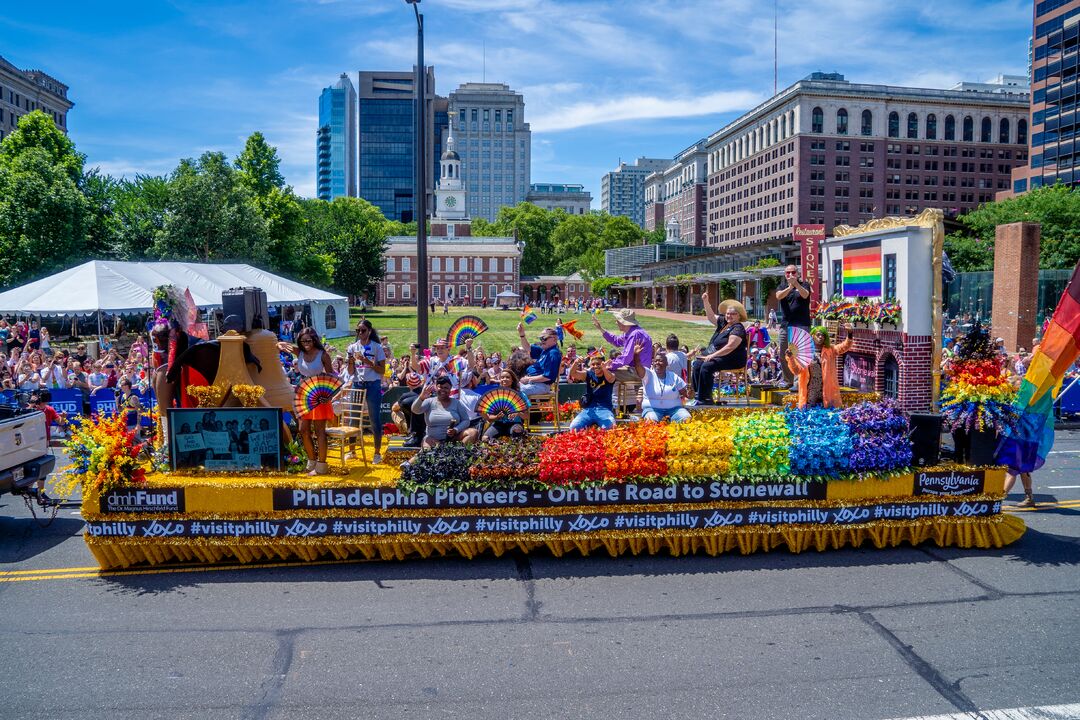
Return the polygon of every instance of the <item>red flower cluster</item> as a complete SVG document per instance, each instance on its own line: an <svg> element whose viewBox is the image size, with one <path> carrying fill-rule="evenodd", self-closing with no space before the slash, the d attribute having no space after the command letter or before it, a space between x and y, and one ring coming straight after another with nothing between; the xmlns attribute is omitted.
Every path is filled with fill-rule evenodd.
<svg viewBox="0 0 1080 720"><path fill-rule="evenodd" d="M603 481L605 474L605 431L595 428L577 432L573 431L549 437L544 442L539 455L539 480L543 483L551 485L567 485L588 482Z"/></svg>
<svg viewBox="0 0 1080 720"><path fill-rule="evenodd" d="M610 481L625 481L629 479L659 477L666 476L668 471L666 457L668 434L667 426L662 424L641 422L621 427L618 431L608 432L604 437L605 478Z"/></svg>

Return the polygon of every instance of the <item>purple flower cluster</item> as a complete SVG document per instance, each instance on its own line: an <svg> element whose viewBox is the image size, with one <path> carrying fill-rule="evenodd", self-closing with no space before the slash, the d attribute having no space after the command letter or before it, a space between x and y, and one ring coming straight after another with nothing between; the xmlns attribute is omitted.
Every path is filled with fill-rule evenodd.
<svg viewBox="0 0 1080 720"><path fill-rule="evenodd" d="M842 411L841 416L843 421L850 429L852 436L852 451L850 457L850 470L854 472L883 471L906 467L910 465L912 458L912 447L908 435L908 421L905 415L889 402L885 401L878 403L860 403Z"/></svg>

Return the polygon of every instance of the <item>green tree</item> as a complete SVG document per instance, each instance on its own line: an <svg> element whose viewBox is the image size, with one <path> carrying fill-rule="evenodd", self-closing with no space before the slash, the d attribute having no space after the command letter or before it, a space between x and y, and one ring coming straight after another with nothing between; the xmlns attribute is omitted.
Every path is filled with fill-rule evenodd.
<svg viewBox="0 0 1080 720"><path fill-rule="evenodd" d="M39 110L22 116L17 128L0 143L0 255L6 261L0 265L0 285L8 286L20 284L71 265L86 257L87 232L92 220L92 207L80 188L84 161L68 138L56 128L51 118Z"/></svg>
<svg viewBox="0 0 1080 720"><path fill-rule="evenodd" d="M602 266L603 250L601 246L601 238L604 228L604 216L596 214L569 216L557 226L551 234L552 252L549 256L546 266L548 273L553 264L556 274L568 274L578 270L587 271L593 278L602 275ZM598 258L601 271L594 275L590 271L596 268Z"/></svg>
<svg viewBox="0 0 1080 720"><path fill-rule="evenodd" d="M550 273L553 248L552 236L556 228L570 216L564 210L549 211L530 203L522 202L515 206L506 206L501 208L489 231L492 236L515 236L525 243L520 272L525 275L536 275Z"/></svg>
<svg viewBox="0 0 1080 720"><path fill-rule="evenodd" d="M395 224L386 220L378 208L363 199L340 197L330 202L319 200L306 200L301 203L306 221L304 225L304 243L306 247L327 257L332 265L332 288L339 292L354 297L373 289L375 283L383 277L385 268L383 255L387 247L387 238Z"/></svg>
<svg viewBox="0 0 1080 720"><path fill-rule="evenodd" d="M665 228L659 227L652 231L645 233L645 244L661 244L665 242L666 238Z"/></svg>
<svg viewBox="0 0 1080 720"><path fill-rule="evenodd" d="M240 173L243 181L256 196L266 196L274 189L284 189L285 182L280 170L280 160L276 148L268 144L261 132L256 131L249 136L242 151L235 161L235 167Z"/></svg>
<svg viewBox="0 0 1080 720"><path fill-rule="evenodd" d="M1071 269L1080 257L1080 195L1070 187L1060 183L1055 185L1036 189L1014 198L987 203L959 218L966 231L948 236L945 248L956 271L993 269L992 252L996 226L1021 221L1041 223L1040 269ZM964 242L961 238L978 239L982 244Z"/></svg>
<svg viewBox="0 0 1080 720"><path fill-rule="evenodd" d="M592 296L606 296L611 287L623 283L625 279L616 277L600 277L591 281L590 288Z"/></svg>
<svg viewBox="0 0 1080 720"><path fill-rule="evenodd" d="M117 183L112 192L111 210L115 235L113 251L116 257L126 260L141 260L154 257L153 251L155 243L164 231L170 199L170 185L167 178L160 176L136 175L135 180L123 180Z"/></svg>
<svg viewBox="0 0 1080 720"><path fill-rule="evenodd" d="M234 260L264 265L268 262L268 225L249 191L222 152L206 152L197 160L183 159L172 175L168 213L163 231L156 238L152 252L156 258L194 260L205 262Z"/></svg>

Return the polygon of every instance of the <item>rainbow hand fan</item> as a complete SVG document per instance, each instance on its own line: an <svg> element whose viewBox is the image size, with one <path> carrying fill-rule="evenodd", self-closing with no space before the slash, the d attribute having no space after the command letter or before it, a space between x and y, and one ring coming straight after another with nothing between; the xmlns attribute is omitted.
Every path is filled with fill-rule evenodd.
<svg viewBox="0 0 1080 720"><path fill-rule="evenodd" d="M293 405L297 415L302 417L313 411L320 406L331 402L333 398L340 390L344 384L341 379L331 374L323 373L303 379L298 385Z"/></svg>
<svg viewBox="0 0 1080 720"><path fill-rule="evenodd" d="M795 357L801 365L807 366L813 361L813 340L809 332L799 327L789 327L788 332L788 346L794 350Z"/></svg>
<svg viewBox="0 0 1080 720"><path fill-rule="evenodd" d="M452 347L457 347L465 344L466 340L473 338L488 330L488 326L481 318L470 315L464 315L455 321L450 327L447 334L447 342Z"/></svg>
<svg viewBox="0 0 1080 720"><path fill-rule="evenodd" d="M527 413L529 408L528 402L524 395L515 389L499 387L486 393L477 401L476 412L484 414L508 416L513 413Z"/></svg>

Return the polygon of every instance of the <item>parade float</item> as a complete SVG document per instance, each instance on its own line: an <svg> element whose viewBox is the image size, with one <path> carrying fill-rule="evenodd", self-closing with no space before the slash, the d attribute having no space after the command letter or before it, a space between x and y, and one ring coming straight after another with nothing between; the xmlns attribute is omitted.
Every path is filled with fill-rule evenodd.
<svg viewBox="0 0 1080 720"><path fill-rule="evenodd" d="M752 404L698 410L683 424L625 423L607 431L595 429L468 446L452 443L415 453L388 453L382 466L351 459L323 477L302 474L280 418L295 398L274 372L278 358L247 326L213 350L199 350L198 375L187 373L194 387L216 388L183 392L201 408L167 407L152 466L139 462L138 440L120 424L104 418L87 421L69 444L76 466L69 480L82 488L86 543L103 569L141 564L424 557L452 554L466 557L545 549L557 557L569 553L748 553L785 547L792 552L866 546L882 548L927 542L958 547L1002 547L1025 532L1021 519L1002 513L1003 467L932 463L918 466L912 448L910 412L929 410L937 380L931 365L939 335L941 217L931 215L853 231L824 242L825 283L835 282L829 265L853 244L863 253L874 244L890 258L880 274L895 272L901 313L890 316L896 323L856 342L880 369L890 357L900 368L894 386L872 369L866 393L847 393L844 408L783 408ZM229 430L247 427L243 441Z"/></svg>

